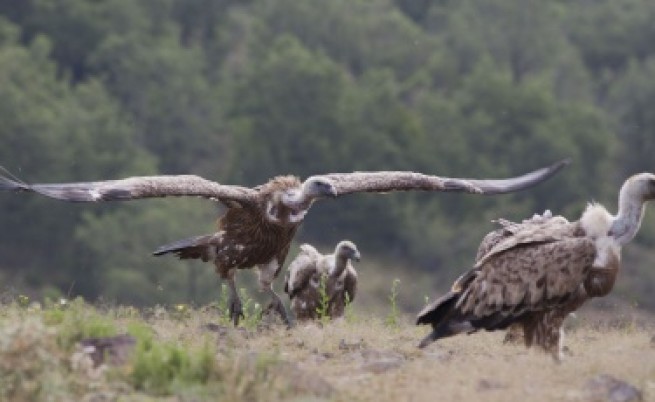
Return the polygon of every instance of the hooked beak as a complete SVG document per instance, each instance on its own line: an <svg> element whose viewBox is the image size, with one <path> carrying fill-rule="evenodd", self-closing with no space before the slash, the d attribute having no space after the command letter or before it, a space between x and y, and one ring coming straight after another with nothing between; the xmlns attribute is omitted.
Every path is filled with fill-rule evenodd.
<svg viewBox="0 0 655 402"><path fill-rule="evenodd" d="M353 255L352 259L357 262L359 262L361 259L361 255L358 251Z"/></svg>
<svg viewBox="0 0 655 402"><path fill-rule="evenodd" d="M651 178L653 179L650 179L649 188L650 189L649 193L646 198L647 200L651 200L655 199L655 178Z"/></svg>

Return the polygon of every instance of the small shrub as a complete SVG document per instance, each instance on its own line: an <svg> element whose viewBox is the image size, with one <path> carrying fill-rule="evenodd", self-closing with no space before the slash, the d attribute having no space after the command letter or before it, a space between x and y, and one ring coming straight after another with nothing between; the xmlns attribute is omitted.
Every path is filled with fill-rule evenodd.
<svg viewBox="0 0 655 402"><path fill-rule="evenodd" d="M137 334L137 345L129 374L129 379L135 389L157 395L170 395L176 390L206 384L215 374L216 370L215 351L206 343L204 347L197 349L191 349L170 343L160 343L153 340L152 336L145 336Z"/></svg>
<svg viewBox="0 0 655 402"><path fill-rule="evenodd" d="M399 314L397 302L398 291L398 287L400 283L400 280L396 278L392 283L391 292L389 299L391 306L391 310L389 314L386 319L386 324L391 327L399 327Z"/></svg>
<svg viewBox="0 0 655 402"><path fill-rule="evenodd" d="M67 387L64 374L66 367L54 341L54 329L47 327L37 318L32 317L12 323L0 329L0 400L7 401L66 400L65 392Z"/></svg>
<svg viewBox="0 0 655 402"><path fill-rule="evenodd" d="M182 321L189 319L191 316L192 310L190 306L186 304L177 304L173 306L170 316L173 320Z"/></svg>
<svg viewBox="0 0 655 402"><path fill-rule="evenodd" d="M118 331L117 327L111 319L97 312L93 307L86 305L82 299L78 298L72 302L65 304L68 306L64 309L59 305L51 305L51 307L43 312L43 319L46 324L56 326L58 331L57 337L57 341L60 346L66 350L71 350L77 342L84 338L99 337L104 337L117 335Z"/></svg>
<svg viewBox="0 0 655 402"><path fill-rule="evenodd" d="M17 296L16 301L19 307L26 308L28 307L30 302L30 298L28 296L21 294Z"/></svg>
<svg viewBox="0 0 655 402"><path fill-rule="evenodd" d="M221 286L220 298L219 298L217 307L220 313L221 321L226 324L228 324L232 321L230 320L229 305L229 293L230 291L224 282Z"/></svg>
<svg viewBox="0 0 655 402"><path fill-rule="evenodd" d="M241 288L240 290L242 303L242 307L244 315L242 322L246 328L256 328L261 321L262 315L262 309L261 305L254 300L248 293L246 288Z"/></svg>
<svg viewBox="0 0 655 402"><path fill-rule="evenodd" d="M329 296L327 290L327 276L322 274L319 286L319 296L320 296L318 305L316 308L317 315L319 319L322 323L326 323L330 319L329 312Z"/></svg>
<svg viewBox="0 0 655 402"><path fill-rule="evenodd" d="M356 323L357 319L356 315L352 306L352 302L349 297L348 293L345 293L345 305L344 316L347 323L351 324Z"/></svg>

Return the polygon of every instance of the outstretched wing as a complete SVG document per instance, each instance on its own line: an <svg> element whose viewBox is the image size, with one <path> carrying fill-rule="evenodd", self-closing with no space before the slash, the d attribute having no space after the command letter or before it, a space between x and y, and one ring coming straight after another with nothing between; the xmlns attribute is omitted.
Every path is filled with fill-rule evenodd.
<svg viewBox="0 0 655 402"><path fill-rule="evenodd" d="M558 162L551 165L517 177L502 179L469 179L451 178L427 175L413 172L393 171L368 172L339 173L322 175L330 180L335 187L338 195L342 195L360 192L382 192L419 190L426 191L441 191L477 193L487 195L499 194L517 191L533 186L552 176L571 162L567 159Z"/></svg>
<svg viewBox="0 0 655 402"><path fill-rule="evenodd" d="M257 194L256 190L238 186L224 185L192 175L166 176L150 176L132 177L118 180L49 184L27 184L14 177L11 177L5 170L4 174L0 174L0 190L22 192L34 192L49 197L61 200L77 202L122 201L146 198L155 198L171 196L195 196L219 200L225 203L232 201L243 203L254 202Z"/></svg>

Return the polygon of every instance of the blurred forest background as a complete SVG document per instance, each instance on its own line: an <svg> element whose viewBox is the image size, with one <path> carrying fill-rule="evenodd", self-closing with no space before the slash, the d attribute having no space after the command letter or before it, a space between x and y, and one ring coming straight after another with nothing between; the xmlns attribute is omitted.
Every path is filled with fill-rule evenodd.
<svg viewBox="0 0 655 402"><path fill-rule="evenodd" d="M342 237L355 241L363 252L361 282L380 285L382 303L393 278L400 277L400 303L416 306L445 287L472 262L479 241L493 226L489 220L500 217L519 220L547 208L575 220L590 199L602 202L614 212L619 185L631 173L655 170L655 2L651 0L329 0L0 0L0 164L28 182L88 181L137 175L193 173L228 184L256 185L277 174L306 175L357 170L412 170L447 176L498 177L520 174L568 156L574 163L549 182L525 192L497 197L439 194L358 195L315 205L295 240L314 243L327 252ZM29 195L0 195L0 290L38 295L68 295L140 305L187 302L202 303L218 298L218 281L212 266L151 257L151 250L172 240L213 231L219 207L205 200L175 199L96 205L73 205ZM617 294L632 303L655 309L655 214L650 210L635 243L627 247Z"/></svg>

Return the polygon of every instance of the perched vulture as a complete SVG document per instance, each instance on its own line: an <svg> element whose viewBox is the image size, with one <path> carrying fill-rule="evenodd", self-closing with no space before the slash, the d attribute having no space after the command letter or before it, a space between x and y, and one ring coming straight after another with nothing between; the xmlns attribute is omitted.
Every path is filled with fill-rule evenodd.
<svg viewBox="0 0 655 402"><path fill-rule="evenodd" d="M277 311L288 324L288 317L279 297L272 288L272 283L279 273L287 255L292 238L313 202L318 199L362 192L384 192L413 190L463 192L490 195L518 191L532 186L552 176L569 162L564 160L521 176L507 179L489 180L446 178L411 172L359 172L313 176L302 182L295 176L278 176L264 184L253 188L220 184L194 175L133 177L117 180L55 184L27 184L9 174L0 175L0 190L32 192L60 200L79 202L124 201L136 199L173 196L197 196L219 201L228 208L218 221L218 232L181 240L161 247L154 252L156 256L172 253L183 259L200 259L214 263L217 273L228 282L230 291L229 306L231 318L236 326L242 314L242 304L238 295L234 279L236 270L257 267L261 289L270 294L271 300L269 307Z"/></svg>
<svg viewBox="0 0 655 402"><path fill-rule="evenodd" d="M327 255L320 254L313 246L306 244L300 245L301 251L298 255L290 264L288 268L284 289L291 299L291 308L295 315L297 320L304 321L318 318L318 313L322 302L326 302L326 312L329 317L334 319L343 315L347 302L352 302L355 298L357 283L357 274L350 261L360 261L360 254L355 245L350 241L341 241L336 247L333 254Z"/></svg>
<svg viewBox="0 0 655 402"><path fill-rule="evenodd" d="M501 221L502 228L487 235L481 245L475 267L457 279L449 292L423 309L418 315L417 324L432 324L433 330L418 346L423 348L438 339L462 333L471 333L481 329L490 330L506 329L511 325L522 329L526 347L535 344L559 360L561 356L562 324L567 315L582 305L588 298L604 296L612 290L620 265L620 248L634 238L641 224L645 201L655 199L655 174L642 173L631 177L623 185L619 194L619 210L615 217L599 204L589 204L579 220L572 223L560 216L536 216L521 223Z"/></svg>

